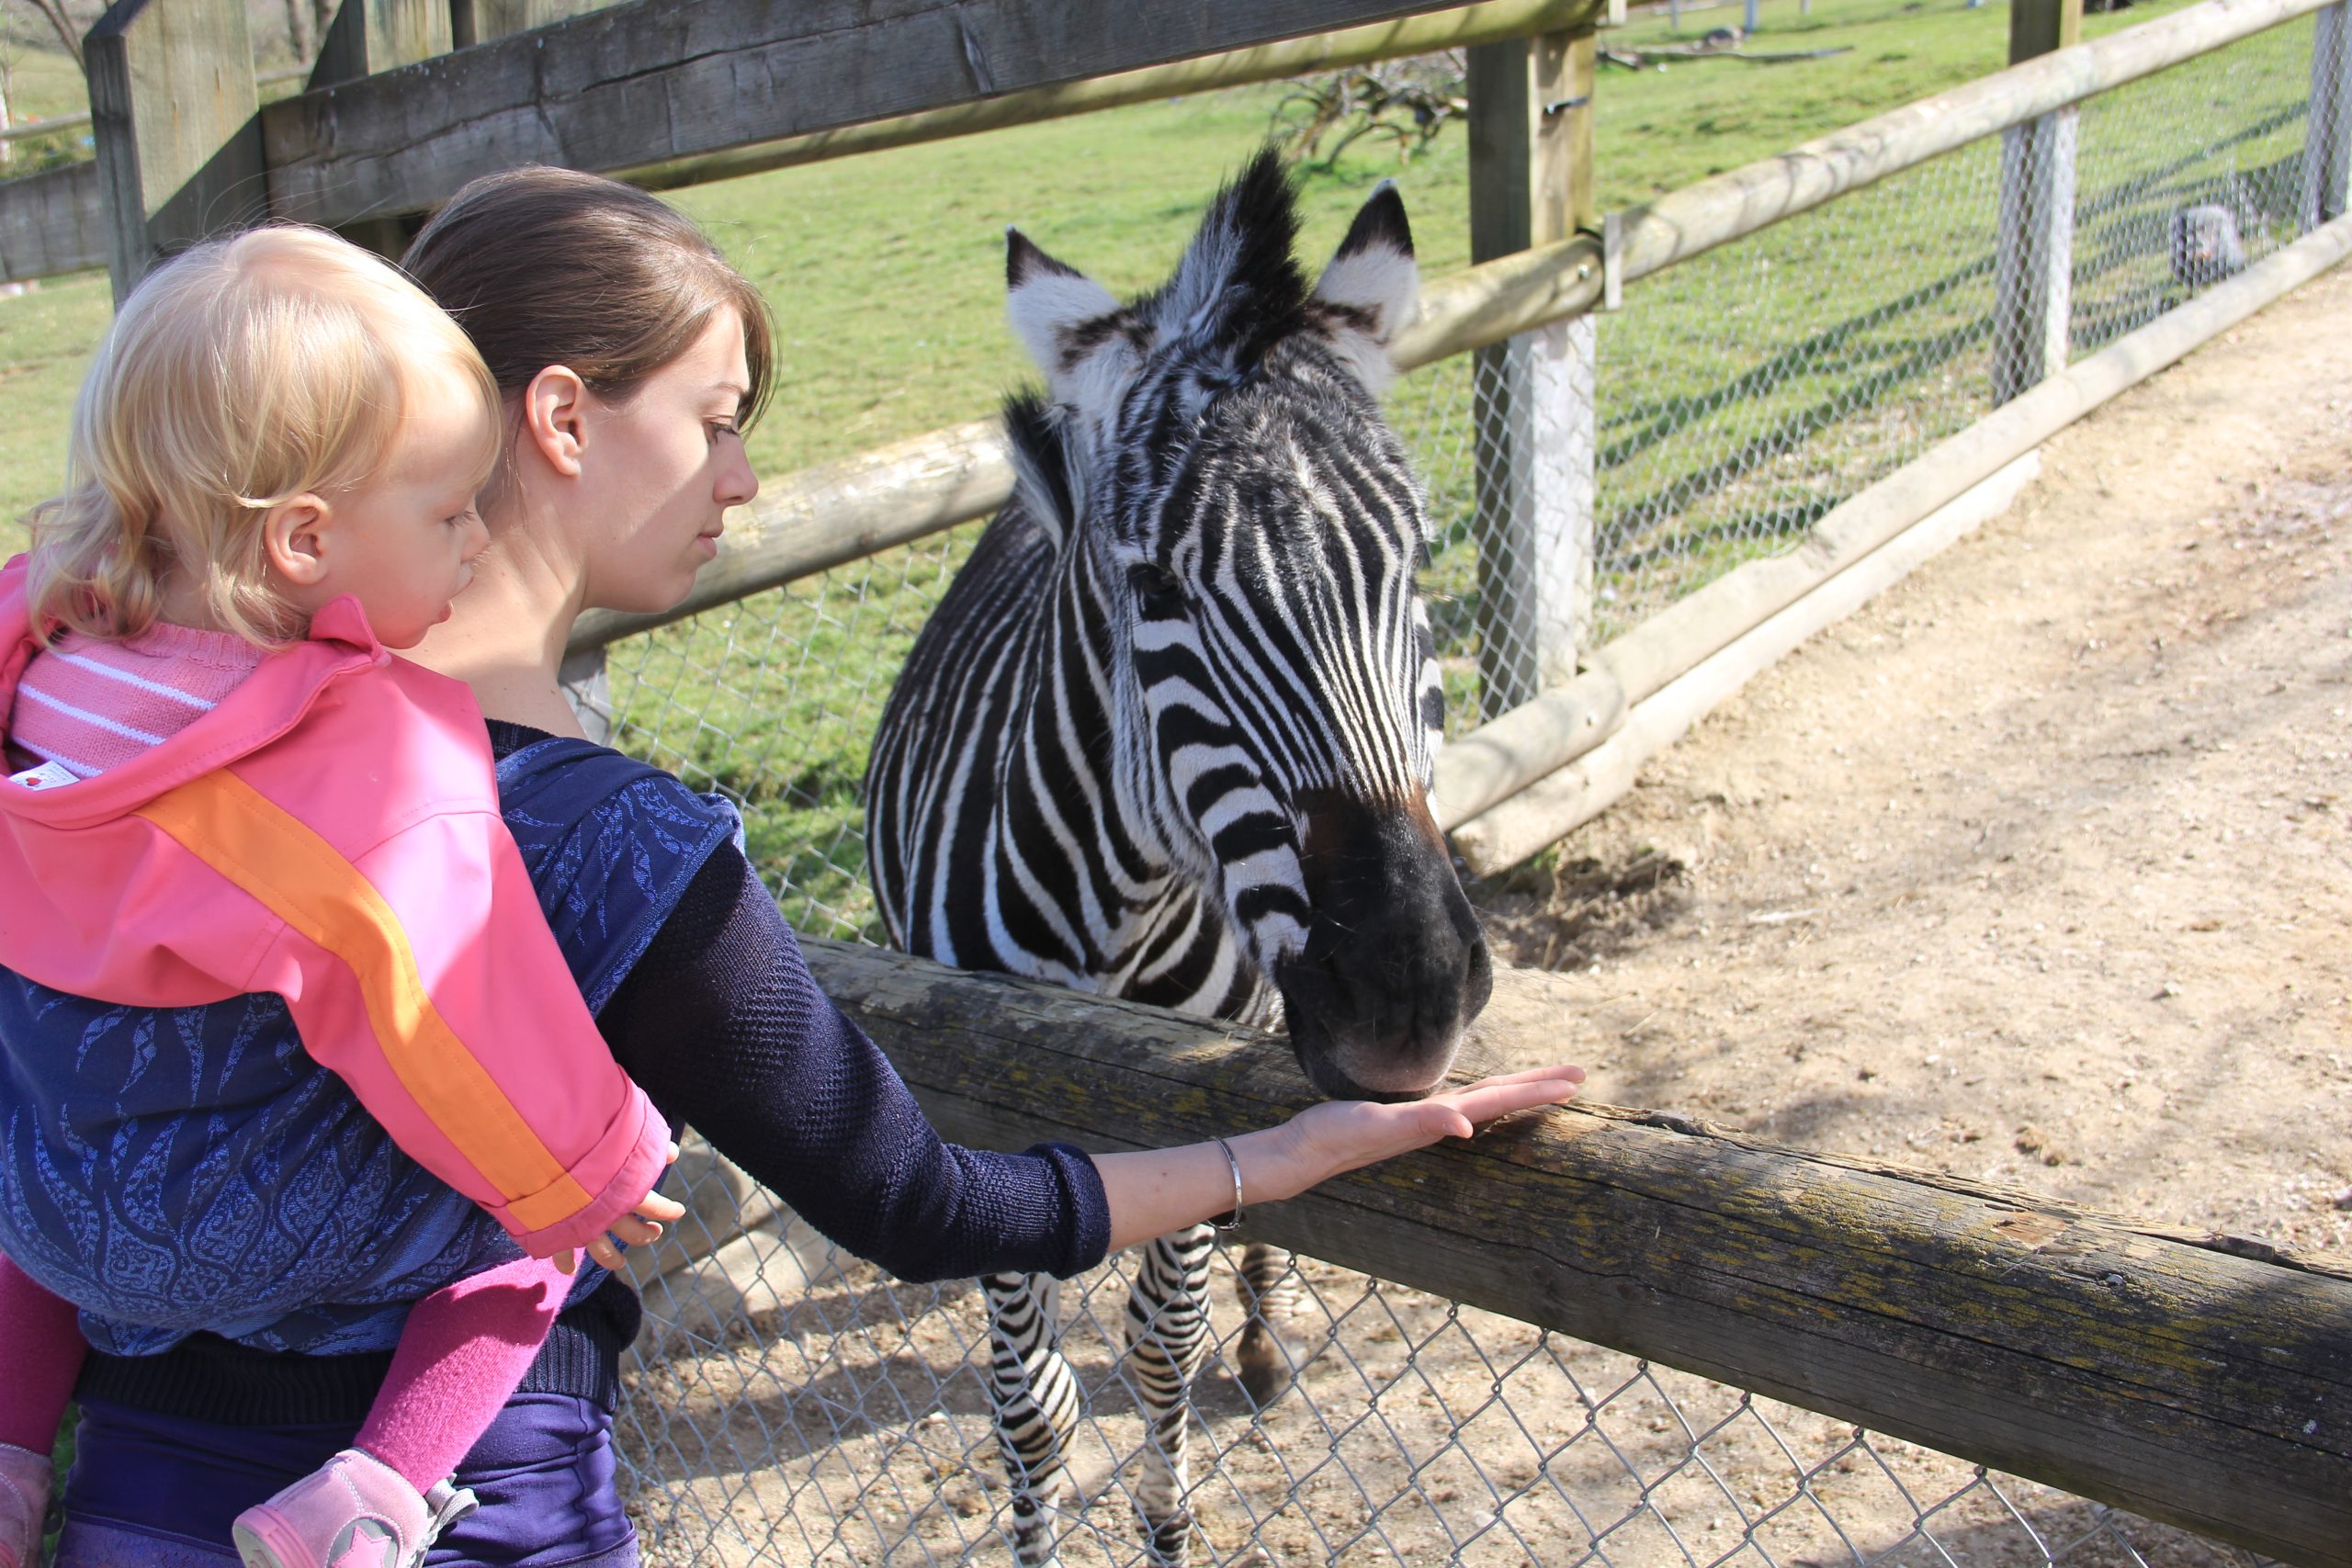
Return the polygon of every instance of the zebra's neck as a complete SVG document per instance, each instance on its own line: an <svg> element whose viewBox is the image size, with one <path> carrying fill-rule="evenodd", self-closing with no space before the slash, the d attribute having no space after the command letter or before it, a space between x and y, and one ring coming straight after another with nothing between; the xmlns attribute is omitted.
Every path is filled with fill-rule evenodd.
<svg viewBox="0 0 2352 1568"><path fill-rule="evenodd" d="M989 905L999 908L1028 905L1056 930L1061 950L1034 972L1075 987L1204 1015L1265 1023L1277 1000L1238 938L1218 897L1181 868L1149 784L1164 773L1132 729L1140 705L1113 690L1114 672L1134 667L1110 642L1118 607L1079 540L1051 565L1051 592L1015 662L1014 721L1001 755L999 804L989 826Z"/></svg>

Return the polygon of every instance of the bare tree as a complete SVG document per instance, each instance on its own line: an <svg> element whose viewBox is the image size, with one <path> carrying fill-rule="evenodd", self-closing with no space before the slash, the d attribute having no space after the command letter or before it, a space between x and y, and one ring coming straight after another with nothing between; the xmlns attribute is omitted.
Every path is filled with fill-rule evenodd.
<svg viewBox="0 0 2352 1568"><path fill-rule="evenodd" d="M80 37L90 23L76 18L68 8L65 0L23 0L30 8L49 24L62 45L78 66L84 63ZM96 8L93 7L93 21Z"/></svg>

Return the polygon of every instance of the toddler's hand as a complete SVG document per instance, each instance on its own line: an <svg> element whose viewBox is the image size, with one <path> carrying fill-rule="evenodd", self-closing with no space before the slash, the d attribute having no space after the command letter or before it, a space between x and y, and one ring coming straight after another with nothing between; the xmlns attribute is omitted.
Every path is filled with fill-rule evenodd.
<svg viewBox="0 0 2352 1568"><path fill-rule="evenodd" d="M609 1270L618 1272L623 1265L622 1255L615 1240L629 1245L647 1245L660 1238L666 1225L684 1216L685 1206L653 1190L633 1206L632 1213L616 1220L609 1231L588 1244L586 1249L594 1261ZM568 1250L555 1256L557 1269L567 1275L576 1271L576 1253ZM674 1162L680 1153L677 1144L669 1145L666 1163Z"/></svg>

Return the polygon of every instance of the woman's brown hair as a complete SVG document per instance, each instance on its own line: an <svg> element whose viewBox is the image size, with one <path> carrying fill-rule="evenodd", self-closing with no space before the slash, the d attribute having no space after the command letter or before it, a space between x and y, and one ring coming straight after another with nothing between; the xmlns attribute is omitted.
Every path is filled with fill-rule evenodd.
<svg viewBox="0 0 2352 1568"><path fill-rule="evenodd" d="M741 320L751 384L738 420L746 427L759 416L769 392L773 334L769 309L756 289L724 260L693 221L645 192L605 178L549 166L528 166L476 179L460 188L415 237L401 265L464 328L487 361L502 394L512 396L551 364L567 367L598 395L618 402L694 344L717 310L731 307Z"/></svg>

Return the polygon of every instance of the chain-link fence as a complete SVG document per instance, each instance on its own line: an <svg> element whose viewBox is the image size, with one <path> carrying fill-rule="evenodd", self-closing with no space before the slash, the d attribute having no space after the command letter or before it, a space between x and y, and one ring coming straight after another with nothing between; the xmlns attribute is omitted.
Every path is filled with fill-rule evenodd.
<svg viewBox="0 0 2352 1568"><path fill-rule="evenodd" d="M1259 1414L1214 1364L1194 1402L1193 1508L1210 1553L1222 1562L2182 1565L2248 1561L2243 1554L1851 1427L1367 1278L1303 1261L1305 1365L1296 1392ZM1599 323L1591 638L1609 638L1744 560L1793 547L1827 511L1991 409L2003 150L1992 138L1695 259L1644 284ZM973 1286L907 1287L833 1251L778 1213L646 1290L650 1318L621 1429L635 1506L651 1562L920 1563L1001 1551L1009 1506L989 1426L984 1310ZM618 743L744 805L753 856L802 931L878 941L865 881L859 789L869 739L905 649L978 535L973 524L616 645L608 674ZM2079 111L2070 326L2074 352L2095 350L2302 231L2312 20L2279 27L2090 102ZM1480 721L1479 408L1508 359L1459 356L1407 378L1389 408L1424 472L1439 546L1426 577L1457 728ZM1143 1562L1125 1486L1144 1441L1121 1366L1125 1267L1115 1259L1062 1292L1070 1359L1090 1398L1072 1455L1080 1499L1065 1519L1070 1562ZM2222 213L2236 251L2221 264L2184 260L2183 229ZM1222 1292L1224 1338L1239 1318Z"/></svg>
<svg viewBox="0 0 2352 1568"><path fill-rule="evenodd" d="M1214 1354L1189 1413L1200 1562L1248 1563L1701 1564L2065 1564L2069 1568L2251 1564L2250 1555L1793 1407L1336 1268L1299 1259L1304 1305L1286 1325L1306 1355L1295 1391L1258 1412ZM933 1564L1001 1553L1009 1506L989 1417L985 1309L976 1286L906 1286L832 1250L788 1216L732 1241L713 1260L647 1284L648 1324L619 1440L637 1485L632 1507L652 1564ZM1145 1562L1129 1489L1145 1439L1121 1353L1128 1271L1116 1260L1063 1289L1064 1347L1087 1398L1069 1450L1078 1495L1064 1517L1063 1561L1073 1565ZM1238 1334L1234 1251L1218 1268L1222 1346Z"/></svg>

